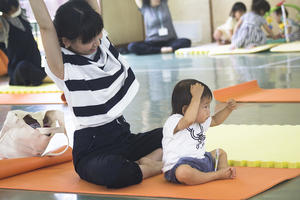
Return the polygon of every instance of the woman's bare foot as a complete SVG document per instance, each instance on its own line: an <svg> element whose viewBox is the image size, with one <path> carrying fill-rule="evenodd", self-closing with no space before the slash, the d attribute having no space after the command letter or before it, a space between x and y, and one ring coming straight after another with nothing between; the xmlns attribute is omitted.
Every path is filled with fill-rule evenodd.
<svg viewBox="0 0 300 200"><path fill-rule="evenodd" d="M229 48L229 50L235 50L237 48L233 45L232 44Z"/></svg>
<svg viewBox="0 0 300 200"><path fill-rule="evenodd" d="M44 83L53 83L53 80L48 76L46 76L43 80Z"/></svg>
<svg viewBox="0 0 300 200"><path fill-rule="evenodd" d="M161 49L161 53L172 53L173 52L173 48L171 47L162 47Z"/></svg>
<svg viewBox="0 0 300 200"><path fill-rule="evenodd" d="M143 179L162 173L162 169L163 165L162 161L157 161L150 159L146 157L144 157L140 159L136 162L138 163L143 175Z"/></svg>
<svg viewBox="0 0 300 200"><path fill-rule="evenodd" d="M219 174L219 179L231 179L236 178L236 169L232 167L228 167L228 168L221 169L216 172Z"/></svg>
<svg viewBox="0 0 300 200"><path fill-rule="evenodd" d="M152 166L153 168L161 170L163 166L163 165L162 161L158 161L150 159L146 157L144 157L140 159L138 163L141 165L145 165Z"/></svg>

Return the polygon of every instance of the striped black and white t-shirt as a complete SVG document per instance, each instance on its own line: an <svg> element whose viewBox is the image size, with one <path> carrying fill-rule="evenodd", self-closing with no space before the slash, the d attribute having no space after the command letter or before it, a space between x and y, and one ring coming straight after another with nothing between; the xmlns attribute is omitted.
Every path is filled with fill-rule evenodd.
<svg viewBox="0 0 300 200"><path fill-rule="evenodd" d="M78 55L62 47L63 62L64 64L64 80L57 78L46 66L46 71L47 73L64 93L69 107L71 110L75 118L75 125L77 130L84 128L91 127L100 126L110 122L122 115L122 113L137 93L139 86L134 74L129 65L110 42L104 33L99 47L92 60L87 56Z"/></svg>

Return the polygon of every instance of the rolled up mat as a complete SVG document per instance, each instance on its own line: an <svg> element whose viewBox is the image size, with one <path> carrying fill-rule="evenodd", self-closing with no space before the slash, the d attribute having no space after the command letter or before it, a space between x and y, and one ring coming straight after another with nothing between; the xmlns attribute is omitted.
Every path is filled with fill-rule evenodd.
<svg viewBox="0 0 300 200"><path fill-rule="evenodd" d="M21 158L0 160L0 179L31 171L41 168L66 162L72 160L72 150L70 146L67 151L63 154L59 156L55 156L35 157ZM53 151L54 152L60 152L65 149L65 146L63 146L58 149Z"/></svg>
<svg viewBox="0 0 300 200"><path fill-rule="evenodd" d="M7 74L8 66L8 58L5 53L1 50L0 51L0 76L6 75Z"/></svg>

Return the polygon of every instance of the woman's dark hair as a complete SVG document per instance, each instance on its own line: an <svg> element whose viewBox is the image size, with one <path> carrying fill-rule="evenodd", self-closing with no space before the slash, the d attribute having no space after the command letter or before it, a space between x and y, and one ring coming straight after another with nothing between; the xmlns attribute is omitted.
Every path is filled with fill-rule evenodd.
<svg viewBox="0 0 300 200"><path fill-rule="evenodd" d="M7 14L8 13L11 11L12 7L18 8L19 6L19 1L17 0L0 0L0 11Z"/></svg>
<svg viewBox="0 0 300 200"><path fill-rule="evenodd" d="M204 89L202 94L201 99L205 98L209 98L212 99L212 93L208 86L201 82L197 80L193 79L186 79L177 83L173 91L172 96L172 114L179 114L183 115L182 110L183 106L187 106L190 104L192 97L190 90L191 85L193 85L197 83L199 83L204 86Z"/></svg>
<svg viewBox="0 0 300 200"><path fill-rule="evenodd" d="M232 17L234 17L235 12L239 11L244 12L248 11L247 10L247 9L244 3L240 2L236 2L233 6L231 10L230 15Z"/></svg>
<svg viewBox="0 0 300 200"><path fill-rule="evenodd" d="M252 3L252 8L251 6L252 11L259 15L262 14L259 12L263 11L265 13L269 11L270 9L270 4L265 0L253 0Z"/></svg>
<svg viewBox="0 0 300 200"><path fill-rule="evenodd" d="M282 15L282 11L281 7L277 8L275 11L276 15ZM285 8L285 12L287 19L288 17L288 12Z"/></svg>
<svg viewBox="0 0 300 200"><path fill-rule="evenodd" d="M59 7L55 15L54 21L53 21L61 46L64 46L62 42L62 36L70 40L74 40L78 38L81 39L82 43L87 43L95 37L102 31L103 27L103 22L102 18L89 4L84 1L78 0L71 0Z"/></svg>

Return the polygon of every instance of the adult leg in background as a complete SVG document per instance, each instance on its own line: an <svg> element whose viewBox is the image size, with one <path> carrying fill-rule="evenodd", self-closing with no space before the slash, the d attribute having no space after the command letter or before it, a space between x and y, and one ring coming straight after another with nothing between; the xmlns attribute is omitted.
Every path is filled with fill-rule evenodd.
<svg viewBox="0 0 300 200"><path fill-rule="evenodd" d="M16 66L14 71L10 74L10 79L9 84L12 85L23 85L27 86L31 85L36 86L42 84L43 79L46 77L46 73L45 73L44 69L39 66L36 66L29 62L24 60L24 61L19 62Z"/></svg>
<svg viewBox="0 0 300 200"><path fill-rule="evenodd" d="M138 55L155 54L161 53L161 47L164 46L159 43L155 42L156 43L152 42L142 41L144 42L133 42L128 45L128 48L129 52L134 53Z"/></svg>
<svg viewBox="0 0 300 200"><path fill-rule="evenodd" d="M175 51L180 48L186 48L191 46L191 40L184 38L180 38L173 40L169 41L169 46L171 46L173 50L174 51Z"/></svg>

